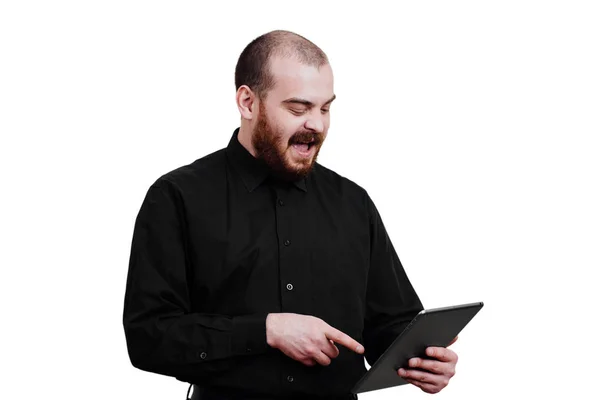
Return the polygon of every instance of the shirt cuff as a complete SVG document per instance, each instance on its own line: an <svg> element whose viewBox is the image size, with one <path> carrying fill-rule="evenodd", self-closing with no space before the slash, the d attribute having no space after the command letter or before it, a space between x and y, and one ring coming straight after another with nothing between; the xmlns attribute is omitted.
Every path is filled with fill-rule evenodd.
<svg viewBox="0 0 600 400"><path fill-rule="evenodd" d="M268 313L262 314L254 314L245 316L233 317L232 351L233 355L252 354L256 354L264 352L268 347L266 336L266 320Z"/></svg>

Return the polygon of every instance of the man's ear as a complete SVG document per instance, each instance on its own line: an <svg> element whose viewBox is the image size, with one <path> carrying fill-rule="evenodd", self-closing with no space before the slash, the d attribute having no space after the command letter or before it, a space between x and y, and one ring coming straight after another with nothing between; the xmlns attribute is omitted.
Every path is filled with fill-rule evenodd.
<svg viewBox="0 0 600 400"><path fill-rule="evenodd" d="M246 85L242 85L236 92L236 103L239 110L242 119L252 120L258 108L258 101L257 97L253 91Z"/></svg>

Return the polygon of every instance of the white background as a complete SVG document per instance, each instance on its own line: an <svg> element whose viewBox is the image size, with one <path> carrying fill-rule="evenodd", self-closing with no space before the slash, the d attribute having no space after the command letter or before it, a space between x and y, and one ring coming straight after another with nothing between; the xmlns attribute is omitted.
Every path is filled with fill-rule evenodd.
<svg viewBox="0 0 600 400"><path fill-rule="evenodd" d="M378 206L399 255L427 308L483 300L486 305L451 347L460 355L456 377L435 399L598 398L598 312L597 271L600 266L600 143L600 11L594 1L425 1L405 3L374 1L360 3L247 1L234 2L122 1L4 1L0 7L1 256L1 356L3 368L0 398L113 399L184 399L188 385L171 378L134 369L128 359L121 318L133 223L148 186L162 174L226 146L240 118L234 102L234 66L243 47L255 37L272 29L289 29L307 37L325 50L334 70L336 100L332 108L332 125L318 161L367 188ZM411 385L360 395L362 399L423 399L431 397Z"/></svg>

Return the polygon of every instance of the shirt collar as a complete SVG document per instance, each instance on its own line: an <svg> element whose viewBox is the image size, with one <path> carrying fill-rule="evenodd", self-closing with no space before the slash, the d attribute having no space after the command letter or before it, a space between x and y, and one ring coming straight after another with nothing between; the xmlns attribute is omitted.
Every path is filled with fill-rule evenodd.
<svg viewBox="0 0 600 400"><path fill-rule="evenodd" d="M254 157L238 140L239 126L233 133L226 150L228 158L232 163L237 171L240 175L243 182L249 192L253 191L263 182L269 177L269 166L261 160ZM305 192L307 191L306 178L293 182L296 187Z"/></svg>

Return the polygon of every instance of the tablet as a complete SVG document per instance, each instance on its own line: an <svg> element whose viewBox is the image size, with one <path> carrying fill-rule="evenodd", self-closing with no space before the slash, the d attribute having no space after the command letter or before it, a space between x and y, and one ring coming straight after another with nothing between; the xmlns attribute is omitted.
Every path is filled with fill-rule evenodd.
<svg viewBox="0 0 600 400"><path fill-rule="evenodd" d="M355 385L352 390L354 394L402 385L409 383L397 374L398 368L408 368L408 360L414 357L429 358L425 354L426 347L447 347L479 311L483 306L483 302L477 302L446 307L427 309L418 313L410 323Z"/></svg>

